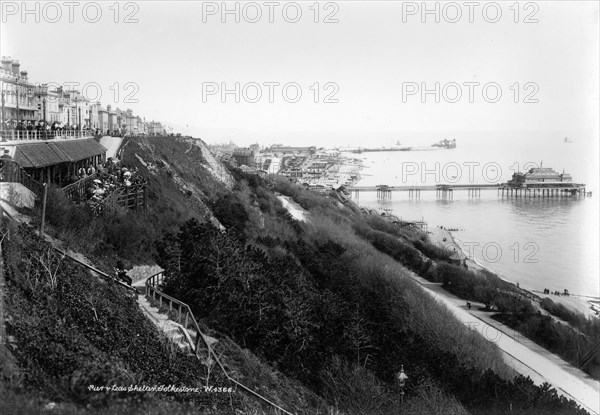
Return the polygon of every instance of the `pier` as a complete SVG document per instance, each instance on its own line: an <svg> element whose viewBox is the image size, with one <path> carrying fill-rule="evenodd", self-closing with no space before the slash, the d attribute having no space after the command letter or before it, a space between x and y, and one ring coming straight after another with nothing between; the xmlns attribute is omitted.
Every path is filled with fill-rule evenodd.
<svg viewBox="0 0 600 415"><path fill-rule="evenodd" d="M447 199L452 199L455 191L466 191L469 197L479 197L482 191L497 190L498 196L505 197L519 197L542 198L591 196L591 193L586 192L585 184L579 184L571 183L568 185L547 184L543 183L518 187L504 184L449 184L433 185L411 186L390 186L386 185L368 186L355 186L347 188L357 199L361 192L376 192L378 198L385 199L391 199L393 192L407 192L410 198L419 198L422 192L430 192L435 191L438 198Z"/></svg>

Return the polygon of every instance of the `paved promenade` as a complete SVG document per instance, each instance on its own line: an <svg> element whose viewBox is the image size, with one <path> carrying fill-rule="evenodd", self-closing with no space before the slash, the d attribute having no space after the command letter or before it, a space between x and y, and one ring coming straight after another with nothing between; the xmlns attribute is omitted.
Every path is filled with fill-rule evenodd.
<svg viewBox="0 0 600 415"><path fill-rule="evenodd" d="M100 140L100 144L104 146L107 150L106 154L106 158L113 157L111 158L116 158L117 154L122 142L123 142L123 138L121 137L103 136Z"/></svg>
<svg viewBox="0 0 600 415"><path fill-rule="evenodd" d="M444 290L439 283L432 283L411 272L413 278L420 284L435 298L446 305L464 325L482 334L488 341L495 343L502 350L506 362L518 372L525 376L530 376L536 384L548 383L557 389L558 393L576 401L585 409L592 414L600 414L600 383L554 354L541 347L508 327L492 319L488 313L478 310L485 305L477 303L472 303L472 310L467 310L466 301Z"/></svg>

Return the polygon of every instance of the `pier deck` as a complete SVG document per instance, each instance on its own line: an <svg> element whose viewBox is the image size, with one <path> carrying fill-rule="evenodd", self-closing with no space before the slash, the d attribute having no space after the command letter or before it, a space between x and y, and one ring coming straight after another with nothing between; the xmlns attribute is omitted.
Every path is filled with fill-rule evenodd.
<svg viewBox="0 0 600 415"><path fill-rule="evenodd" d="M574 183L567 185L559 185L552 183L548 183L530 184L524 187L518 187L509 185L505 183L499 184L450 184L428 185L390 186L385 185L369 186L351 186L347 190L354 193L357 197L361 192L377 192L378 197L387 198L391 198L392 192L408 192L410 196L420 196L420 191L436 191L438 196L451 198L454 191L468 191L470 196L478 196L482 190L497 190L498 195L509 197L566 197L592 195L586 192L585 184L578 184Z"/></svg>

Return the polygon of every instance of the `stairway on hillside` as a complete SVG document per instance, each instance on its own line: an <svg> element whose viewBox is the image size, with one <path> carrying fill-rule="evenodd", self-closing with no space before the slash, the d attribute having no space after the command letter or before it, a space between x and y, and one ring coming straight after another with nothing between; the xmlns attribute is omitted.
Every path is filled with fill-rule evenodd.
<svg viewBox="0 0 600 415"><path fill-rule="evenodd" d="M195 344L197 333L190 329L186 329L180 324L173 321L165 314L161 313L158 307L153 306L145 295L145 284L146 278L142 278L131 285L138 290L137 302L140 308L150 321L160 330L164 333L167 338L171 341L183 352L190 355L195 355L192 344Z"/></svg>

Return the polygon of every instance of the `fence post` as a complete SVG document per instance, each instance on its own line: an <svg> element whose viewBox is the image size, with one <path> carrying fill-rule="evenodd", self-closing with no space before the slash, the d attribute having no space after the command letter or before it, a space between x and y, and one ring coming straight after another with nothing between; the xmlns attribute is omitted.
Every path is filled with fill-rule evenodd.
<svg viewBox="0 0 600 415"><path fill-rule="evenodd" d="M40 229L40 236L42 236L43 238L45 223L46 204L47 198L47 183L43 183L43 196L42 215Z"/></svg>

